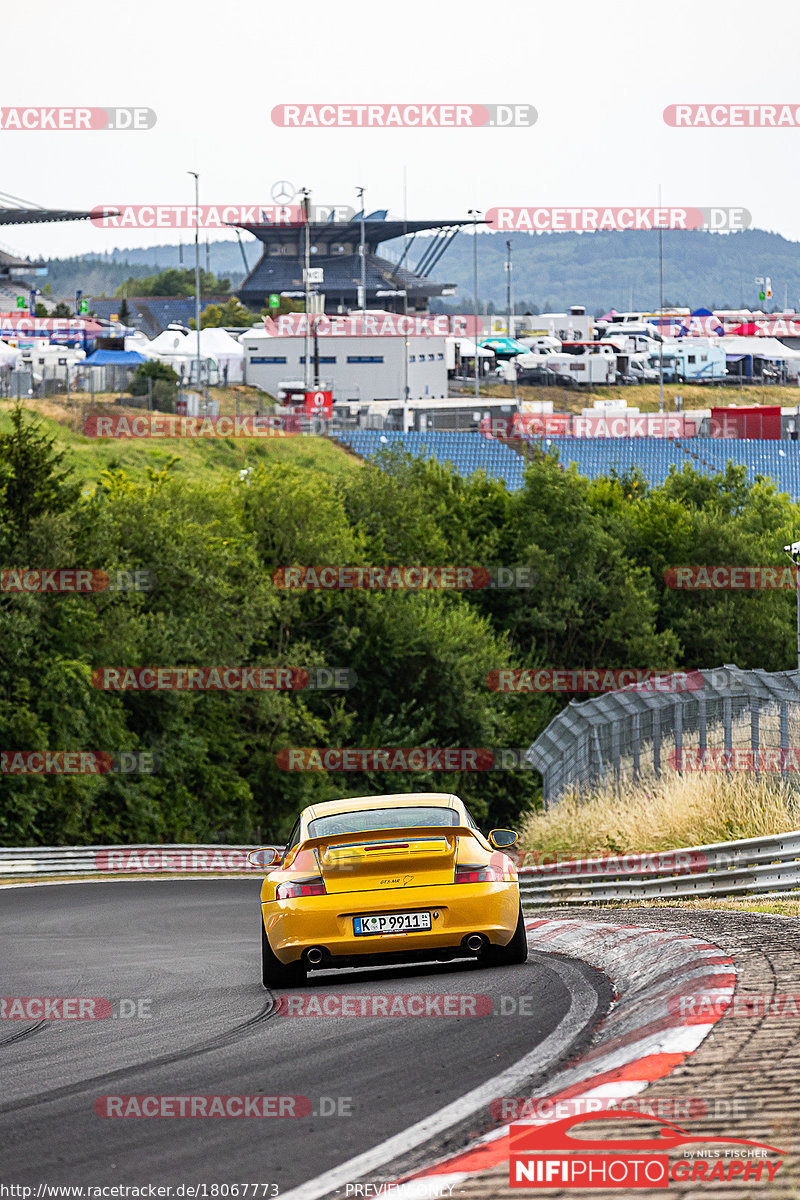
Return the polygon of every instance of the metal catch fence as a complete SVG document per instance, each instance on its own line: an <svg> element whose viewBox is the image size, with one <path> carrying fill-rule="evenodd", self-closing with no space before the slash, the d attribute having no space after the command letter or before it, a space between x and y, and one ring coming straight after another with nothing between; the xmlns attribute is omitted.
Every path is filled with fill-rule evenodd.
<svg viewBox="0 0 800 1200"><path fill-rule="evenodd" d="M665 771L709 770L767 772L787 782L800 781L800 672L770 672L728 666L690 673L684 690L672 675L631 686L580 702L571 702L530 746L525 759L542 774L544 805L549 807L568 791L583 791L629 779L636 783L646 775L661 777Z"/></svg>

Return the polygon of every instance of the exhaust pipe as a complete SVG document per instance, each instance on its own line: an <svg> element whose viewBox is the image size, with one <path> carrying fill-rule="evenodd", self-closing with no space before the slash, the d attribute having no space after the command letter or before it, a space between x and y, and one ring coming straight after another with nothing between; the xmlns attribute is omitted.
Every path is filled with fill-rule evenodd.
<svg viewBox="0 0 800 1200"><path fill-rule="evenodd" d="M311 966L319 965L323 959L323 951L318 947L309 948L304 952L307 964Z"/></svg>
<svg viewBox="0 0 800 1200"><path fill-rule="evenodd" d="M476 933L466 937L466 946L471 952L476 953L480 952L483 946L484 939L483 939L482 935Z"/></svg>

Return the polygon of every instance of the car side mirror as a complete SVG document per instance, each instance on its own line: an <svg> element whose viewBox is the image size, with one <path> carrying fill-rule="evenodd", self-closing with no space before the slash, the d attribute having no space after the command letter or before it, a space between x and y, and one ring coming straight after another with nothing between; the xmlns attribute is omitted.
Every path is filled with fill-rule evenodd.
<svg viewBox="0 0 800 1200"><path fill-rule="evenodd" d="M488 836L488 840L495 849L506 849L512 847L518 840L519 834L509 829L498 828L491 831Z"/></svg>
<svg viewBox="0 0 800 1200"><path fill-rule="evenodd" d="M275 847L261 847L247 852L247 859L253 865L260 868L274 865L280 862L282 855L281 850Z"/></svg>

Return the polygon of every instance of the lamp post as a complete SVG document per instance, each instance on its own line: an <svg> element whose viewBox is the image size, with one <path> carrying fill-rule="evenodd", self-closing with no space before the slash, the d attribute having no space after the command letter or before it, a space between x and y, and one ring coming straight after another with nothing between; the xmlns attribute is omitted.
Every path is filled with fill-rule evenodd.
<svg viewBox="0 0 800 1200"><path fill-rule="evenodd" d="M366 289L366 266L365 243L365 218L364 195L365 190L362 186L356 189L361 204L360 219L360 243L359 250L361 266L361 309L363 313L366 309L366 302L367 298Z"/></svg>
<svg viewBox="0 0 800 1200"><path fill-rule="evenodd" d="M506 243L507 257L506 265L507 277L507 334L509 338L515 338L512 272L512 244L509 239ZM517 401L517 368L515 360L513 365L512 396Z"/></svg>
<svg viewBox="0 0 800 1200"><path fill-rule="evenodd" d="M507 257L505 267L507 274L507 336L510 338L514 337L514 331L512 325L512 245L510 240L506 240L506 245Z"/></svg>
<svg viewBox="0 0 800 1200"><path fill-rule="evenodd" d="M200 267L199 244L199 176L197 172L189 171L188 173L194 177L195 183L195 314L197 349L196 355L197 387L201 390L200 319Z"/></svg>
<svg viewBox="0 0 800 1200"><path fill-rule="evenodd" d="M306 316L304 338L304 386L306 391L310 390L311 384L310 339L310 323L311 319L310 306L310 285L309 281L310 269L310 232L309 228L310 214L310 191L304 187L301 191L303 198L302 202L304 214L304 258L303 281L305 297L305 312Z"/></svg>
<svg viewBox="0 0 800 1200"><path fill-rule="evenodd" d="M659 412L663 412L664 408L663 379L663 309L664 305L663 296L663 233L661 215L661 187L659 183L659 330L661 337L659 344Z"/></svg>
<svg viewBox="0 0 800 1200"><path fill-rule="evenodd" d="M473 226L473 279L474 289L475 323L474 341L475 347L474 378L474 397L479 398L479 357L478 334L479 307L478 292L477 238L477 218L482 215L482 210L470 209L468 215L473 216L475 220Z"/></svg>

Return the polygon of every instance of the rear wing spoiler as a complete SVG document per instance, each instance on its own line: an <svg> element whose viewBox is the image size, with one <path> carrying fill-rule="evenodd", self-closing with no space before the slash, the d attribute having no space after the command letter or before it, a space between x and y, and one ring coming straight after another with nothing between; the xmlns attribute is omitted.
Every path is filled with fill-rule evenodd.
<svg viewBox="0 0 800 1200"><path fill-rule="evenodd" d="M439 825L392 828L310 838L302 841L294 848L298 851L339 845L371 843L383 841L419 840L428 837L471 837L478 841L485 840L479 832L464 824L457 825Z"/></svg>

